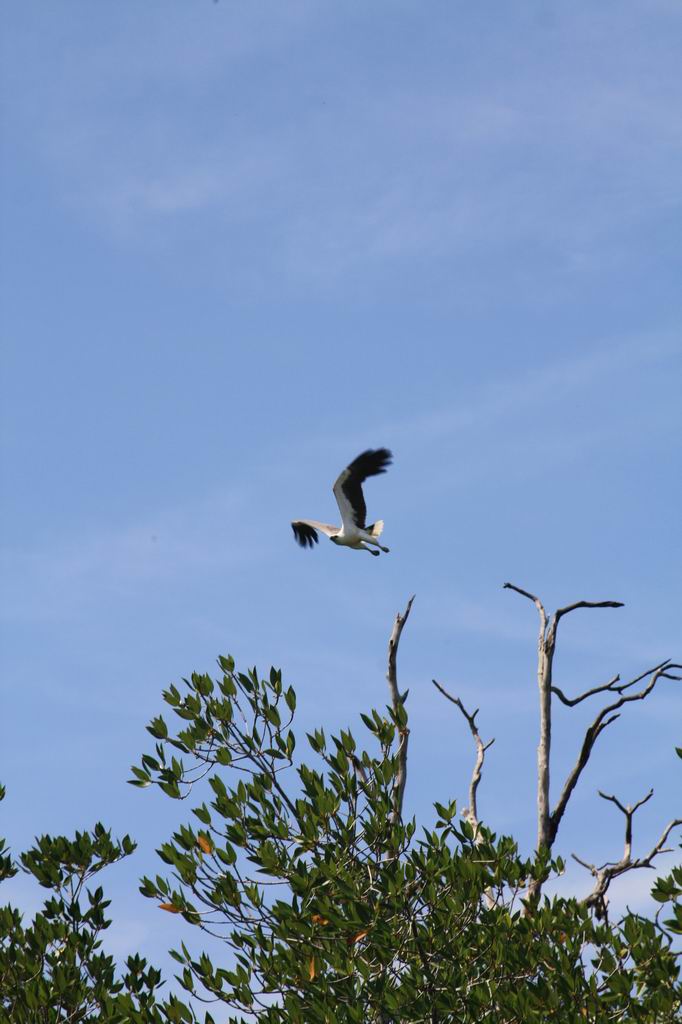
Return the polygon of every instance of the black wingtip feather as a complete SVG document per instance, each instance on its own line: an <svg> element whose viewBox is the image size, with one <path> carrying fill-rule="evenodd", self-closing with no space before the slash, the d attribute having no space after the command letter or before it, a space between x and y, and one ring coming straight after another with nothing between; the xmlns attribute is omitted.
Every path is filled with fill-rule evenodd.
<svg viewBox="0 0 682 1024"><path fill-rule="evenodd" d="M307 524L296 521L291 523L292 529L296 540L302 548L310 547L311 548L320 541L316 530Z"/></svg>
<svg viewBox="0 0 682 1024"><path fill-rule="evenodd" d="M361 453L348 467L352 474L358 476L362 481L370 476L377 475L386 472L387 467L391 465L393 457L391 451L386 448L380 448L378 449L369 449Z"/></svg>

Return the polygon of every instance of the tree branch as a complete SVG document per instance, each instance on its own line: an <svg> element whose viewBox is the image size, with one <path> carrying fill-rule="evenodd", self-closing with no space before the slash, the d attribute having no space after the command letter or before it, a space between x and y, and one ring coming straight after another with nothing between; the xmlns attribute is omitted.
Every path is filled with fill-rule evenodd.
<svg viewBox="0 0 682 1024"><path fill-rule="evenodd" d="M544 606L537 596L511 583L505 583L503 588L515 591L535 604L540 620L537 675L540 700L540 738L538 748L538 821L537 848L552 849L561 821L573 791L589 759L596 741L601 733L620 717L620 709L626 704L646 698L654 689L660 678L681 680L677 670L682 670L682 665L667 660L623 684L618 674L606 683L589 689L572 698L552 684L552 670L559 622L564 616L577 609L615 608L624 607L620 601L579 601L556 610L549 621ZM575 764L568 774L556 805L551 812L549 802L551 734L551 698L554 693L565 706L573 707L590 697L602 693L613 693L618 698L601 709L587 729ZM651 866L652 860L661 852L671 830L682 823L682 819L676 819L667 826L658 842L647 856L636 860L632 860L632 820L636 811L652 796L651 792L632 807L622 805L616 797L600 793L603 799L613 803L626 816L624 857L617 863L595 867L573 854L574 858L591 872L596 880L594 890L585 900L585 904L596 908L598 916L606 916L606 893L613 878L632 869ZM533 881L527 890L530 897L539 895L542 883ZM647 684L636 692L628 692L645 678Z"/></svg>
<svg viewBox="0 0 682 1024"><path fill-rule="evenodd" d="M540 734L537 755L537 812L538 816L537 839L537 849L545 848L551 850L568 798L588 758L595 739L617 716L609 718L605 715L589 730L579 756L575 777L569 787L567 782L555 812L550 811L550 764L552 727L551 708L552 692L570 706L572 700L552 685L553 662L556 646L558 624L564 616L577 609L620 608L623 604L612 600L595 602L581 600L556 610L549 621L544 606L537 596L507 581L503 586L518 593L534 603L538 611L540 621L537 648L538 653L537 674L540 708ZM528 891L530 897L539 895L542 883L533 881ZM587 693L572 702L578 703L591 693ZM607 684L602 688L595 688L593 692L609 688L611 684Z"/></svg>
<svg viewBox="0 0 682 1024"><path fill-rule="evenodd" d="M481 738L475 720L479 710L477 708L471 715L467 712L460 698L455 698L439 683L434 678L433 683L439 691L450 701L457 706L467 721L476 746L477 754L469 789L469 807L463 809L462 816L469 821L477 834L479 829L479 822L477 808L477 791L480 781L485 757L485 753L494 742L494 738L484 744Z"/></svg>
<svg viewBox="0 0 682 1024"><path fill-rule="evenodd" d="M537 755L538 786L537 795L538 818L537 839L537 848L551 845L549 838L549 797L550 775L551 725L551 701L552 667L554 651L554 643L548 644L547 631L548 620L545 608L538 597L507 581L503 588L512 590L532 601L538 610L540 623L537 646L538 656L537 676L540 702L540 737Z"/></svg>
<svg viewBox="0 0 682 1024"><path fill-rule="evenodd" d="M388 646L388 665L386 677L388 682L394 714L397 714L399 709L404 703L407 697L407 691L401 695L398 690L397 673L397 656L400 639L404 626L409 616L414 599L414 595L409 599L404 613L396 615ZM407 759L409 735L409 728L399 729L398 768L394 785L394 796L393 821L400 821L407 775Z"/></svg>
<svg viewBox="0 0 682 1024"><path fill-rule="evenodd" d="M546 615L544 608L539 598L527 591L507 581L503 586L503 589L510 589L525 597L533 602L541 613Z"/></svg>
<svg viewBox="0 0 682 1024"><path fill-rule="evenodd" d="M640 800L633 806L624 806L615 795L608 795L599 790L598 795L602 798L607 801L613 802L626 817L625 840L623 860L629 862L631 858L632 840L632 820L635 812L653 796L654 791L652 787L645 797Z"/></svg>
<svg viewBox="0 0 682 1024"><path fill-rule="evenodd" d="M623 805L619 799L614 796L598 791L603 799L614 804L625 817L624 856L617 862L608 862L598 867L572 854L573 859L587 869L595 879L595 885L592 891L582 902L589 907L594 907L599 918L605 918L607 913L607 891L613 879L631 870L652 867L653 860L660 854L668 851L663 848L671 831L682 824L682 819L674 819L664 829L659 839L646 856L632 860L632 824L634 813L653 796L653 788L634 805Z"/></svg>
<svg viewBox="0 0 682 1024"><path fill-rule="evenodd" d="M606 600L608 601L593 602L581 600L559 609L557 609L554 616L557 622L565 615L575 610L583 608L595 609L596 608L616 608L625 607L623 602Z"/></svg>
<svg viewBox="0 0 682 1024"><path fill-rule="evenodd" d="M556 642L556 636L559 622L562 617L575 610L585 608L590 609L613 608L619 608L624 607L624 603L610 600L595 602L581 600L559 609L554 612L549 627L547 639L547 643L553 650Z"/></svg>
<svg viewBox="0 0 682 1024"><path fill-rule="evenodd" d="M639 682L654 670L649 669L639 675L626 683L618 685L620 682L620 675L616 675L607 683L584 692L575 698L569 698L556 686L552 686L552 692L557 695L562 702L567 706L571 707L576 705L586 698L601 692L613 692L621 694ZM679 681L682 677L665 674L662 677Z"/></svg>
<svg viewBox="0 0 682 1024"><path fill-rule="evenodd" d="M576 762L567 777L559 799L550 816L549 829L550 845L554 841L562 818L571 795L588 761L597 738L607 727L619 717L618 710L627 703L644 699L652 692L660 678L676 679L676 676L668 674L668 670L682 668L682 666L668 660L650 669L618 689L620 695L618 700L600 710L587 730ZM652 676L645 687L636 693L626 694L622 692L648 676Z"/></svg>
<svg viewBox="0 0 682 1024"><path fill-rule="evenodd" d="M623 606L621 602L607 600L596 602L580 600L556 610L549 621L544 606L537 596L507 581L503 588L512 590L532 601L537 607L540 619L540 626L538 638L538 665L537 674L540 703L540 735L537 758L538 768L538 815L537 848L545 847L551 849L566 804L550 812L550 765L552 721L551 716L551 697L554 692L566 705L571 706L596 693L614 689L618 677L601 687L596 687L575 699L567 698L552 682L553 659L555 652L558 624L562 617L577 609L617 608ZM603 717L599 722L594 735L589 731L579 757L579 763L584 758L566 798L566 802L588 757L596 737L614 718L607 720Z"/></svg>
<svg viewBox="0 0 682 1024"><path fill-rule="evenodd" d="M620 682L620 675L615 675L608 683L592 688L573 698L568 698L559 687L553 685L551 689L554 694L560 699L563 704L569 707L573 707L589 697L602 692L613 692L622 693L625 688L632 684L626 684L623 686L616 685Z"/></svg>

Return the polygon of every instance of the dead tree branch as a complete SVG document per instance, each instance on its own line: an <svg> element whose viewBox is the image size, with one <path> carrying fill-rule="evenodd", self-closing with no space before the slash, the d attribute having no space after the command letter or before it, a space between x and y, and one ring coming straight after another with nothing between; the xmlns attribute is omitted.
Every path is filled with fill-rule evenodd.
<svg viewBox="0 0 682 1024"><path fill-rule="evenodd" d="M537 756L538 772L538 815L537 848L551 848L556 833L550 809L550 783L551 721L552 673L558 625L562 617L575 610L582 608L613 608L622 607L622 603L613 601L590 602L580 601L556 610L549 621L545 609L539 598L514 584L507 582L503 588L512 590L532 601L538 610L540 622L538 638L538 665L537 674L540 702L540 737Z"/></svg>
<svg viewBox="0 0 682 1024"><path fill-rule="evenodd" d="M487 742L483 743L475 721L479 708L469 715L460 698L455 698L439 683L435 680L431 680L441 694L458 707L465 718L475 742L477 753L469 789L469 807L462 810L462 815L472 826L477 835L479 830L479 822L477 808L477 791L481 778L486 751L494 744L494 738Z"/></svg>
<svg viewBox="0 0 682 1024"><path fill-rule="evenodd" d="M672 830L682 824L682 819L674 819L664 829L659 839L646 856L632 859L632 825L634 813L654 795L652 789L634 805L623 805L617 797L598 791L600 797L616 806L625 817L624 856L617 862L608 862L598 867L573 854L573 859L591 872L595 880L594 888L583 901L586 906L594 908L599 918L605 918L607 913L607 893L612 880L631 870L652 867L654 859L659 855L671 851L665 848L665 844Z"/></svg>
<svg viewBox="0 0 682 1024"><path fill-rule="evenodd" d="M588 761L597 738L609 725L620 717L619 709L627 703L645 699L654 689L660 678L679 679L678 676L670 674L668 670L682 668L668 660L643 673L635 679L621 687L619 699L601 709L587 730L576 762L567 777L558 801L550 816L549 827L550 846L554 841L562 818L571 795ZM652 677L644 688L634 693L625 694L622 692L648 676Z"/></svg>
<svg viewBox="0 0 682 1024"><path fill-rule="evenodd" d="M538 664L537 673L540 701L540 737L537 756L538 784L538 793L537 797L538 813L537 847L547 845L549 813L550 760L551 738L551 682L554 648L548 646L547 637L548 618L545 609L539 598L507 581L503 588L512 590L532 601L538 610L540 622L537 646L538 654Z"/></svg>
<svg viewBox="0 0 682 1024"><path fill-rule="evenodd" d="M394 714L398 714L399 708L403 706L408 694L408 690L401 695L398 690L397 673L397 656L400 639L404 626L409 616L414 599L414 595L409 599L404 613L396 615L388 646L388 665L386 677L388 682ZM407 778L407 759L409 735L409 728L399 728L398 769L395 779L393 797L394 801L393 810L393 820L398 822L401 818L405 787Z"/></svg>
<svg viewBox="0 0 682 1024"><path fill-rule="evenodd" d="M571 707L575 706L591 696L595 695L602 692L616 692L620 694L629 684L622 686L617 685L620 681L620 675L615 675L608 683L597 686L580 694L574 698L568 698L558 686L552 685L552 693L556 695L564 705Z"/></svg>
<svg viewBox="0 0 682 1024"><path fill-rule="evenodd" d="M604 730L620 717L620 709L629 703L646 699L653 691L660 679L681 680L682 665L666 660L623 684L618 674L605 683L588 689L574 697L569 697L552 682L552 671L559 623L564 616L577 609L618 608L624 606L619 601L579 601L557 609L549 619L541 600L533 594L511 583L505 583L503 588L513 590L534 603L538 611L540 622L538 638L538 663L537 674L540 702L540 736L538 748L538 790L537 799L538 815L537 848L551 850L570 798L591 755L595 742ZM597 694L613 694L617 698L600 710L586 730L576 761L566 778L558 800L552 810L550 805L551 697L556 696L565 706L572 707ZM586 902L600 912L606 913L605 894L612 879L625 871L650 866L653 858L660 852L671 830L682 821L672 821L648 856L632 861L632 818L637 809L650 798L651 793L633 807L625 807L615 797L600 793L603 798L615 804L626 817L625 852L620 862L597 867L573 857L591 871L596 880L595 888ZM541 882L533 882L529 887L528 896L539 896ZM639 691L633 689L645 679L646 683Z"/></svg>
<svg viewBox="0 0 682 1024"><path fill-rule="evenodd" d="M620 675L616 675L607 683L586 691L574 698L568 698L557 686L552 686L552 691L566 706L573 707L587 698L601 692L614 692L620 695L638 683L652 673L656 669L649 669L625 684L620 684ZM665 675L665 678L680 680L682 677L669 675Z"/></svg>

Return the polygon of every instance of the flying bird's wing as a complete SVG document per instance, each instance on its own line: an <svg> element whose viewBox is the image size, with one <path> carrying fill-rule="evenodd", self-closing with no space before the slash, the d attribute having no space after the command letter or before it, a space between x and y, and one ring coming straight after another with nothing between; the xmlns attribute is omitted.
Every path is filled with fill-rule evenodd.
<svg viewBox="0 0 682 1024"><path fill-rule="evenodd" d="M387 449L382 448L375 450L368 450L359 455L338 477L333 487L334 494L341 513L344 529L360 528L364 529L366 525L366 507L361 485L367 477L384 473L392 460L392 453Z"/></svg>
<svg viewBox="0 0 682 1024"><path fill-rule="evenodd" d="M318 531L330 536L339 533L339 527L310 520L300 520L291 522L292 529L296 540L302 547L313 547L318 541Z"/></svg>

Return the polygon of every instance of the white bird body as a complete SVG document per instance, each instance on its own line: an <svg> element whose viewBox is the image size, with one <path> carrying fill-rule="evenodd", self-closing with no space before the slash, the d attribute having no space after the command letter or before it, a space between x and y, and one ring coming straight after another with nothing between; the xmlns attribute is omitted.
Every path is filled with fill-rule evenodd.
<svg viewBox="0 0 682 1024"><path fill-rule="evenodd" d="M344 523L338 533L330 536L331 540L338 545L350 547L362 551L364 543L373 545L377 543L376 539L379 534L365 530L352 526L347 529Z"/></svg>
<svg viewBox="0 0 682 1024"><path fill-rule="evenodd" d="M391 453L386 449L364 451L340 474L333 486L333 492L340 511L342 522L340 527L308 519L293 521L292 528L296 539L302 547L311 547L318 542L318 532L324 533L335 545L369 551L373 556L379 554L375 547L387 553L389 549L380 544L378 540L384 525L383 520L379 520L369 526L366 525L366 508L361 485L367 477L385 472L392 459Z"/></svg>

